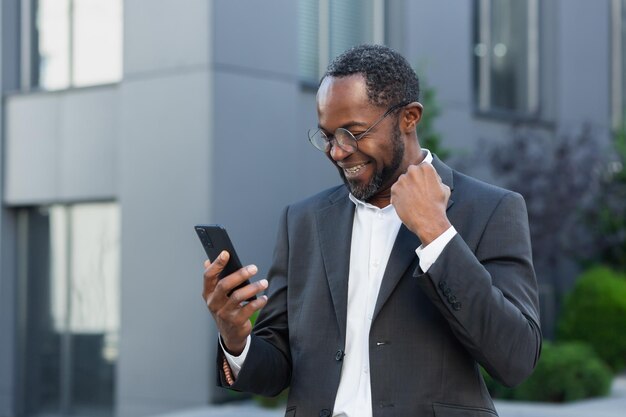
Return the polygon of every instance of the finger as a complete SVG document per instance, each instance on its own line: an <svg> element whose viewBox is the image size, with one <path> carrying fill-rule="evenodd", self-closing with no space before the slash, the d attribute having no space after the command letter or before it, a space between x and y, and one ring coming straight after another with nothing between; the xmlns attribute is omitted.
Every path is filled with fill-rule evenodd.
<svg viewBox="0 0 626 417"><path fill-rule="evenodd" d="M252 301L241 308L241 313L249 319L254 313L262 308L267 304L268 298L265 294Z"/></svg>
<svg viewBox="0 0 626 417"><path fill-rule="evenodd" d="M426 178L430 181L435 181L439 184L442 184L442 180L441 177L434 167L430 164L426 164L428 165L424 165L424 172L426 176Z"/></svg>
<svg viewBox="0 0 626 417"><path fill-rule="evenodd" d="M230 256L228 252L224 250L218 256L213 262L209 262L208 266L205 271L205 275L207 274L217 276L220 274L228 263ZM206 261L205 264L206 266Z"/></svg>
<svg viewBox="0 0 626 417"><path fill-rule="evenodd" d="M238 289L232 292L229 297L226 307L235 308L236 306L240 306L241 303L249 299L265 290L268 286L268 282L265 278Z"/></svg>
<svg viewBox="0 0 626 417"><path fill-rule="evenodd" d="M410 165L407 170L405 174L402 175L415 175L423 170L422 166L420 165Z"/></svg>
<svg viewBox="0 0 626 417"><path fill-rule="evenodd" d="M419 167L422 171L423 172L430 176L438 176L437 172L433 165L431 164L422 164L424 165L420 165Z"/></svg>
<svg viewBox="0 0 626 417"><path fill-rule="evenodd" d="M258 272L258 268L254 265L248 265L225 277L219 280L215 290L216 294L222 295L225 297L233 291L237 287L243 283L248 279L252 277Z"/></svg>
<svg viewBox="0 0 626 417"><path fill-rule="evenodd" d="M205 261L204 281L203 292L203 297L206 301L209 294L213 292L218 282L218 277L228 262L229 256L228 251L222 251L218 256L212 264L209 260Z"/></svg>

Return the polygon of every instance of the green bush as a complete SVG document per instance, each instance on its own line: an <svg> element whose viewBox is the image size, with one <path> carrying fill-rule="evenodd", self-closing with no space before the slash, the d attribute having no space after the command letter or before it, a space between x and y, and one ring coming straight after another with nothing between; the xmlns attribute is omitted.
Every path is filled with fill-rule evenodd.
<svg viewBox="0 0 626 417"><path fill-rule="evenodd" d="M595 267L585 272L577 281L573 290L566 298L557 329L557 336L560 341L581 341L589 344L596 352L610 367L616 373L622 370L626 365L626 277L606 267Z"/></svg>
<svg viewBox="0 0 626 417"><path fill-rule="evenodd" d="M495 381L485 372L483 373L488 388L492 396L496 398L526 401L567 402L587 398L608 395L612 379L611 371L597 356L591 347L583 343L573 342L554 344L544 342L541 357L533 374L523 383L515 388L506 388Z"/></svg>

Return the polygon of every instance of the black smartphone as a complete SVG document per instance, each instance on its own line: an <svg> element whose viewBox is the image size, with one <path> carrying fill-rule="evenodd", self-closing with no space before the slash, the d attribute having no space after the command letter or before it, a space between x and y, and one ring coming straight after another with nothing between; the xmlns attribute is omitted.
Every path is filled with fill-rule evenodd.
<svg viewBox="0 0 626 417"><path fill-rule="evenodd" d="M216 224L209 224L205 225L198 225L194 226L196 232L210 261L213 262L224 249L229 253L230 257L227 264L219 276L220 279L233 273L242 268L242 265L232 243L226 230L222 225ZM240 288L251 283L247 280L234 289ZM246 301L250 301L257 298L254 296Z"/></svg>

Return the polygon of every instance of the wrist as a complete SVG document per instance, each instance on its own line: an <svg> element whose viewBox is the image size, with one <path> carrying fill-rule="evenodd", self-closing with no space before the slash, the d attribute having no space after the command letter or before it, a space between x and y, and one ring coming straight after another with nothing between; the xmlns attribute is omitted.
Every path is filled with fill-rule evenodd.
<svg viewBox="0 0 626 417"><path fill-rule="evenodd" d="M437 221L431 222L418 229L417 234L423 246L427 246L435 240L445 232L452 226L448 219L446 218Z"/></svg>
<svg viewBox="0 0 626 417"><path fill-rule="evenodd" d="M228 341L224 338L222 336L222 345L225 351L229 354L236 357L240 356L243 352L245 348L246 344L246 340L244 338L244 341L240 343L233 343L232 341Z"/></svg>

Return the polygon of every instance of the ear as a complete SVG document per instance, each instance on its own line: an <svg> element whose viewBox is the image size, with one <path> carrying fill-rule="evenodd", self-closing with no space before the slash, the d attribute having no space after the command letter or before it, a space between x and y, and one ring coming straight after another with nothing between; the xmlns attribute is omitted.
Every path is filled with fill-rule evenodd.
<svg viewBox="0 0 626 417"><path fill-rule="evenodd" d="M403 109L402 113L402 117L400 125L401 130L407 133L415 132L417 125L420 121L422 116L423 108L422 104L418 102L414 102L409 104Z"/></svg>

